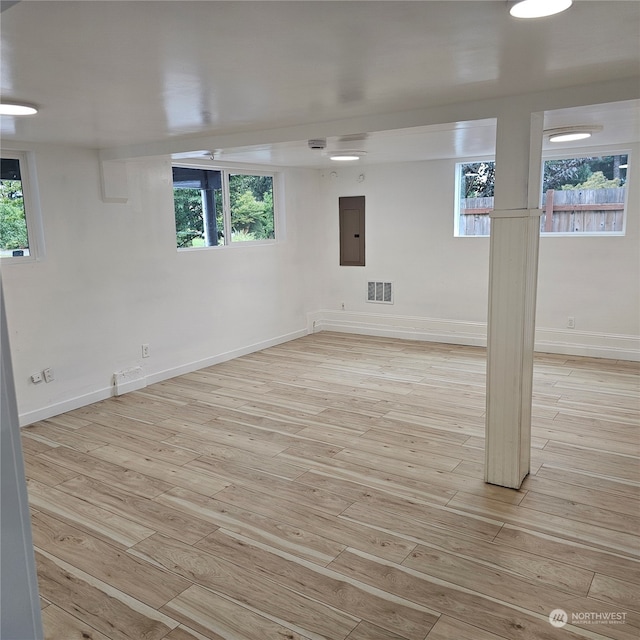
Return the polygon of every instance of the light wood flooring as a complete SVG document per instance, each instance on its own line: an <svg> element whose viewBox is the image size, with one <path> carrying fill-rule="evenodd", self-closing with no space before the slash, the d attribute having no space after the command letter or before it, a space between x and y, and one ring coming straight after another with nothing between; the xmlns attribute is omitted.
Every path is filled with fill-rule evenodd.
<svg viewBox="0 0 640 640"><path fill-rule="evenodd" d="M536 356L532 472L519 492L483 483L485 353L483 349L322 332L89 406L22 429L45 632L48 640L171 640L234 639L431 640L634 639L640 638L639 384L637 363L547 355ZM570 623L561 629L550 625L549 613L565 609Z"/></svg>

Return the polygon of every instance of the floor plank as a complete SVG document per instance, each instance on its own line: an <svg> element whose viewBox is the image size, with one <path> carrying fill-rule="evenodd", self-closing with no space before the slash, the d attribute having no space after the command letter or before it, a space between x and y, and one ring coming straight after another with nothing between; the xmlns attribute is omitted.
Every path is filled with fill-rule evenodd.
<svg viewBox="0 0 640 640"><path fill-rule="evenodd" d="M240 487L230 487L215 496L218 500L297 526L302 523L311 530L328 539L368 551L374 554L400 562L408 555L415 545L393 533L383 533L358 522L350 522L318 510L278 498L265 499L263 494Z"/></svg>
<svg viewBox="0 0 640 640"><path fill-rule="evenodd" d="M144 557L148 557L168 569L216 592L222 591L231 598L247 605L253 610L330 639L345 638L357 622L353 617L282 586L263 572L256 571L254 566L232 562L228 556L211 552L214 534L200 541L195 547L157 534L138 544L131 550Z"/></svg>
<svg viewBox="0 0 640 640"><path fill-rule="evenodd" d="M615 553L595 548L589 545L565 539L561 534L553 536L513 526L507 524L501 530L495 540L503 542L508 546L523 550L549 559L554 562L560 560L577 568L586 568L597 573L601 573L640 585L640 561Z"/></svg>
<svg viewBox="0 0 640 640"><path fill-rule="evenodd" d="M332 561L346 546L295 525L264 516L254 511L239 508L218 500L177 487L157 498L156 501L168 505L231 531L297 555L307 560L325 565Z"/></svg>
<svg viewBox="0 0 640 640"><path fill-rule="evenodd" d="M35 546L132 596L154 608L158 608L192 585L190 582L157 567L139 560L85 532L44 514L36 514L32 519L33 538Z"/></svg>
<svg viewBox="0 0 640 640"><path fill-rule="evenodd" d="M28 478L27 485L30 505L38 510L60 519L88 532L116 546L126 548L153 534L154 530L143 526L133 521L96 506L86 501L54 488L48 487Z"/></svg>
<svg viewBox="0 0 640 640"><path fill-rule="evenodd" d="M195 585L163 607L163 611L200 633L210 640L242 639L247 640L307 640L308 636L303 636L271 619L256 613L229 598L221 596L207 589ZM191 640L193 634L189 634L185 640ZM179 635L177 640L184 640Z"/></svg>
<svg viewBox="0 0 640 640"><path fill-rule="evenodd" d="M200 518L188 515L165 504L122 491L116 488L83 476L79 476L57 486L60 490L128 519L148 528L171 536L186 543L193 544L213 531L217 527Z"/></svg>
<svg viewBox="0 0 640 640"><path fill-rule="evenodd" d="M109 638L76 617L68 613L54 605L49 605L42 613L43 626L45 633L45 640L59 640L63 638L66 640L109 640Z"/></svg>
<svg viewBox="0 0 640 640"><path fill-rule="evenodd" d="M178 624L171 618L97 579L65 562L56 559L46 552L36 549L36 556L40 589L44 596L65 611L114 640L126 640L137 637L152 640L159 640Z"/></svg>
<svg viewBox="0 0 640 640"><path fill-rule="evenodd" d="M427 640L500 640L504 639L509 640L506 636L499 636L480 629L479 627L468 624L447 616L441 616L437 623L427 637Z"/></svg>
<svg viewBox="0 0 640 640"><path fill-rule="evenodd" d="M432 611L407 599L395 597L389 592L369 588L367 584L356 579L350 580L340 573L322 568L252 541L218 531L196 545L217 557L222 557L235 564L267 576L286 587L293 589L311 598L324 602L338 610L372 623L385 629L397 633L408 640L422 639L434 624L437 617Z"/></svg>

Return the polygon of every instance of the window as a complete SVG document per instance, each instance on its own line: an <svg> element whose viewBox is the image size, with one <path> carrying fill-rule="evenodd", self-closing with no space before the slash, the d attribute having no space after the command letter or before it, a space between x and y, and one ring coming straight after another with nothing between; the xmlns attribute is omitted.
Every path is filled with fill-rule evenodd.
<svg viewBox="0 0 640 640"><path fill-rule="evenodd" d="M275 236L274 193L274 175L180 166L173 166L174 205L176 228L176 242L178 249L227 245L232 243L273 241Z"/></svg>
<svg viewBox="0 0 640 640"><path fill-rule="evenodd" d="M0 258L18 261L35 257L37 253L36 248L41 231L39 213L35 195L30 189L29 170L27 162L27 154L19 152L3 152L0 162Z"/></svg>
<svg viewBox="0 0 640 640"><path fill-rule="evenodd" d="M628 158L627 154L595 156L572 156L548 159L543 162L542 207L541 234L601 235L605 234L620 235L624 234ZM495 162L491 161L456 163L456 191L455 236L488 236L490 229L490 213L494 207Z"/></svg>
<svg viewBox="0 0 640 640"><path fill-rule="evenodd" d="M623 234L624 230L628 157L626 154L614 155L579 157L569 157L544 160L543 169L542 208L544 212L541 221L541 233L566 234Z"/></svg>
<svg viewBox="0 0 640 640"><path fill-rule="evenodd" d="M477 161L479 162L460 163L456 164L456 198L455 221L455 236L488 236L490 229L490 219L489 214L493 210L494 202L495 162L491 161Z"/></svg>

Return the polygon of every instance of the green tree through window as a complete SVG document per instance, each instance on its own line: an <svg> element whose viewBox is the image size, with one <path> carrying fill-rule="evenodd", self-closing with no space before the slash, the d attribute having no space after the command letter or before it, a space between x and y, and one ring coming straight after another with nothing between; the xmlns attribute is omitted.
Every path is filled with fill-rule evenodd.
<svg viewBox="0 0 640 640"><path fill-rule="evenodd" d="M273 180L272 176L264 176L240 174L234 174L229 176L230 207L231 213L232 241L242 241L268 239L274 239Z"/></svg>
<svg viewBox="0 0 640 640"><path fill-rule="evenodd" d="M15 158L1 158L0 198L0 256L29 255L29 242L20 165L20 161Z"/></svg>
<svg viewBox="0 0 640 640"><path fill-rule="evenodd" d="M221 170L173 166L174 205L176 228L176 242L178 248L198 247L241 242L271 240L275 239L275 226L273 184L273 176L244 173L231 173ZM228 200L228 212L224 202Z"/></svg>

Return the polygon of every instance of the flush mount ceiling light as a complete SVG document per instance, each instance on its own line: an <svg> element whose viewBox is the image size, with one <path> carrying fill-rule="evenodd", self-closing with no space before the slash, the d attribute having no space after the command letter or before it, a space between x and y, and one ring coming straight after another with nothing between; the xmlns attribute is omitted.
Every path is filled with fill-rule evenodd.
<svg viewBox="0 0 640 640"><path fill-rule="evenodd" d="M586 125L584 126L562 127L561 128L546 130L544 134L548 136L549 142L555 143L576 141L586 139L592 136L592 134L602 130L602 126L596 125Z"/></svg>
<svg viewBox="0 0 640 640"><path fill-rule="evenodd" d="M20 116L23 115L32 115L38 113L38 108L34 105L26 103L8 102L4 101L0 103L0 115Z"/></svg>
<svg viewBox="0 0 640 640"><path fill-rule="evenodd" d="M572 5L572 0L523 0L514 4L510 9L510 13L513 17L526 19L544 17L556 14L566 10Z"/></svg>
<svg viewBox="0 0 640 640"><path fill-rule="evenodd" d="M334 161L345 162L354 161L358 160L367 153L363 151L341 151L339 152L335 152L330 154L330 159Z"/></svg>

